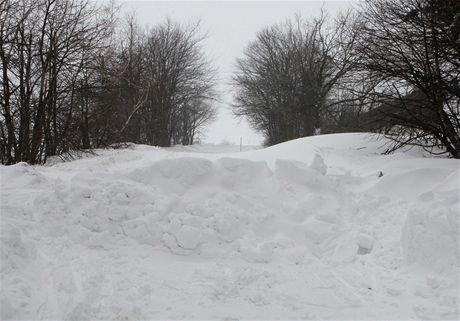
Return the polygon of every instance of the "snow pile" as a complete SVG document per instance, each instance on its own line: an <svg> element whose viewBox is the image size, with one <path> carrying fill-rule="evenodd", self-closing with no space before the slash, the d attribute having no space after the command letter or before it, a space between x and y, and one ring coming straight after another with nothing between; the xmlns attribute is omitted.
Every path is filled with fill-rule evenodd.
<svg viewBox="0 0 460 321"><path fill-rule="evenodd" d="M81 319L268 318L361 318L458 318L459 262L459 164L457 160L427 158L418 151L403 152L388 156L379 155L384 142L363 134L340 134L299 139L265 149L236 153L212 153L212 146L205 146L202 154L198 147L165 149L137 146L124 150L99 151L100 156L44 167L34 167L22 164L1 168L2 197L1 202L1 319Z"/></svg>
<svg viewBox="0 0 460 321"><path fill-rule="evenodd" d="M440 273L452 271L451 272L455 273L459 263L459 215L458 190L449 196L434 200L434 193L430 192L421 195L420 200L420 205L410 210L404 226L402 237L402 243L405 260L409 263L416 263L422 266L429 267Z"/></svg>

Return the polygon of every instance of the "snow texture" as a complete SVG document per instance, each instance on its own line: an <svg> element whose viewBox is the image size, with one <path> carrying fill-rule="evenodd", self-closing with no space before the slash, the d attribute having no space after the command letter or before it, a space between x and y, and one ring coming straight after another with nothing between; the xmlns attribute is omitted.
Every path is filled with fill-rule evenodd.
<svg viewBox="0 0 460 321"><path fill-rule="evenodd" d="M419 150L402 151L392 155L381 155L385 141L365 134L340 134L303 138L264 149L229 153L217 146L158 148L136 145L124 150L99 150L97 156L46 166L13 165L0 167L1 191L1 319L54 319L77 320L118 319L459 319L459 160L427 157Z"/></svg>

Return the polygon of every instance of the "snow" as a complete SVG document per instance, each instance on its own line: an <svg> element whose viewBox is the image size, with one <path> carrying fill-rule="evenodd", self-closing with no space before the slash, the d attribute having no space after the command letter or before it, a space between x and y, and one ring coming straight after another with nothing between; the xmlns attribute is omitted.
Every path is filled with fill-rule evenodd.
<svg viewBox="0 0 460 321"><path fill-rule="evenodd" d="M166 148L132 145L128 149L100 150L94 155L70 162L55 162L47 166L12 165L0 167L1 191L1 319L60 319L77 320L112 319L459 319L459 160L428 157L420 150L401 151L391 155L381 155L386 141L366 134L337 134L298 139L264 149L247 148L238 153L239 147L211 145Z"/></svg>
<svg viewBox="0 0 460 321"><path fill-rule="evenodd" d="M361 234L358 236L358 254L367 254L371 252L373 248L374 241L371 235Z"/></svg>

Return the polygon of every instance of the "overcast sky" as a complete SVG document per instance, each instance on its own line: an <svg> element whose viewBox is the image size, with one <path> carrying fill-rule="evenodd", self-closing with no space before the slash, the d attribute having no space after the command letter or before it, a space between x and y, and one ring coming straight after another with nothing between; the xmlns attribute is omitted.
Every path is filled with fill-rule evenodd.
<svg viewBox="0 0 460 321"><path fill-rule="evenodd" d="M232 88L229 83L235 66L235 58L243 56L244 49L250 41L254 40L258 31L267 26L280 22L299 13L305 17L319 16L322 6L331 16L352 6L352 1L210 1L123 1L121 6L122 14L135 12L139 24L143 26L152 26L163 21L168 17L175 21L185 23L200 20L202 32L207 34L207 38L203 43L205 53L211 60L218 73L218 90L221 94L219 98L222 103L217 103L218 113L218 120L208 127L204 141L211 143L220 143L224 140L238 145L241 136L245 145L253 145L260 144L263 140L259 134L252 130L246 121L235 119L231 113L230 106L232 99Z"/></svg>

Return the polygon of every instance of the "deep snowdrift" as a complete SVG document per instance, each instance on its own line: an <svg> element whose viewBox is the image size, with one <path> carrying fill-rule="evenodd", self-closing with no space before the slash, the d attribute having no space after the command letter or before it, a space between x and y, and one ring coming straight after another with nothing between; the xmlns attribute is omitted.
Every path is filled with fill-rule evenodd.
<svg viewBox="0 0 460 321"><path fill-rule="evenodd" d="M1 168L1 319L211 319L272 319L276 318L329 319L399 319L422 318L459 319L459 160L424 157L423 153L413 150L385 156L381 154L384 142L363 134L340 134L299 139L265 149L231 153L212 153L217 147L201 147L164 149L138 146L123 150L101 150L99 156L43 167L20 164Z"/></svg>

